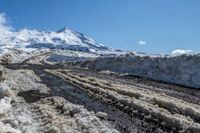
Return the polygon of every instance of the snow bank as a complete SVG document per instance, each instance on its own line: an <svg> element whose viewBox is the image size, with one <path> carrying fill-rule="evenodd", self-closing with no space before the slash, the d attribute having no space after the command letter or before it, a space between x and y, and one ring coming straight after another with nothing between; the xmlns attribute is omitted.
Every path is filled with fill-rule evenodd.
<svg viewBox="0 0 200 133"><path fill-rule="evenodd" d="M1 94L0 101L0 133L20 133L22 132L16 129L12 127L14 126L11 126L15 119L13 115L11 101L11 97L10 97L11 95L9 87L5 84L7 83L1 83L0 88L0 96Z"/></svg>
<svg viewBox="0 0 200 133"><path fill-rule="evenodd" d="M127 74L136 76L140 76L152 79L166 82L171 83L178 84L190 87L200 88L200 55L188 55L172 56L174 57L168 56L157 57L147 56L138 56L130 53L123 56L113 57L102 57L95 59L95 60L88 63L87 66L89 69L93 69L101 71L103 70L107 70L124 74Z"/></svg>
<svg viewBox="0 0 200 133"><path fill-rule="evenodd" d="M15 120L13 113L11 102L11 101L13 98L12 92L11 92L10 88L7 83L5 79L4 81L4 76L5 76L3 72L3 67L0 66L0 73L1 71L0 78L3 80L0 80L0 133L20 133L22 132L13 127L13 123Z"/></svg>
<svg viewBox="0 0 200 133"><path fill-rule="evenodd" d="M15 120L11 120L9 119L13 117L11 110L12 109L12 105L10 104L11 100L11 98L5 97L7 98L0 99L0 133L20 133L22 132L12 127L10 123L12 123L10 122Z"/></svg>
<svg viewBox="0 0 200 133"><path fill-rule="evenodd" d="M48 62L57 62L55 63L59 62L72 61L81 61L97 58L98 56L97 54L89 53L81 52L77 51L63 50L53 50L51 55L45 60Z"/></svg>

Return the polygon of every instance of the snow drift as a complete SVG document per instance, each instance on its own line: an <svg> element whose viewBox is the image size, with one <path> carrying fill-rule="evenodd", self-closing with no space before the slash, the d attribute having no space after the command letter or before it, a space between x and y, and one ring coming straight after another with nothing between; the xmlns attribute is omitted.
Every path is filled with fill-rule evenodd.
<svg viewBox="0 0 200 133"><path fill-rule="evenodd" d="M94 69L99 71L103 70L107 70L124 74L128 74L131 75L144 77L160 81L162 81L170 83L179 84L185 86L197 88L200 88L200 55L191 55L169 56L159 56L155 57L149 56L140 56L133 54L130 53L123 56L113 57L100 57L86 64L89 69Z"/></svg>

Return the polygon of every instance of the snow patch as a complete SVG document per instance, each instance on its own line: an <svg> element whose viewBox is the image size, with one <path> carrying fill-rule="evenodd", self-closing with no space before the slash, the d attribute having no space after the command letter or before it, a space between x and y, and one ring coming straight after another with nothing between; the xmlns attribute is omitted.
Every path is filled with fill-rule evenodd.
<svg viewBox="0 0 200 133"><path fill-rule="evenodd" d="M21 133L21 131L20 131L15 128L14 128L12 124L15 120L12 110L11 100L13 100L8 96L12 96L9 94L11 93L9 88L6 83L1 83L0 88L0 95L2 96L0 100L0 132L3 133ZM9 97L4 97L7 96Z"/></svg>
<svg viewBox="0 0 200 133"><path fill-rule="evenodd" d="M0 99L5 97L9 97L12 96L11 90L10 89L8 85L4 82L5 83L0 83Z"/></svg>
<svg viewBox="0 0 200 133"><path fill-rule="evenodd" d="M3 99L0 99L0 119L2 116L6 116L9 111L11 111L11 107L12 107L10 103L11 101L11 99L7 97Z"/></svg>
<svg viewBox="0 0 200 133"><path fill-rule="evenodd" d="M187 50L179 49L175 49L177 50L173 50L171 53L172 56L179 56L184 54L188 54L192 52L191 50Z"/></svg>

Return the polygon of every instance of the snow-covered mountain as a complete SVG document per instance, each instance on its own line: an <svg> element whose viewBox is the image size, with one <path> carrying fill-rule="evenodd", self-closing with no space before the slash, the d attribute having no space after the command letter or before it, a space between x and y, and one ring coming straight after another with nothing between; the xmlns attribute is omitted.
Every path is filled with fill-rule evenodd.
<svg viewBox="0 0 200 133"><path fill-rule="evenodd" d="M83 34L72 30L66 27L63 28L56 32L52 31L47 31L32 29L24 29L19 31L13 32L8 33L7 35L3 36L0 37L0 49L1 53L3 53L8 49L12 48L16 48L28 52L26 51L31 51L36 49L43 49L47 48L48 49L65 49L70 50L81 51L91 53L96 53L100 54L105 53L113 53L117 51L117 50L112 49L105 46L97 42Z"/></svg>

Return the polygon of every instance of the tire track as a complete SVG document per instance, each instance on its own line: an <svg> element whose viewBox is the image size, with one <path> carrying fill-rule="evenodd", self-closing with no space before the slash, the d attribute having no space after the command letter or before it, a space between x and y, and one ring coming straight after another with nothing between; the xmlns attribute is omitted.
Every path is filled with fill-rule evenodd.
<svg viewBox="0 0 200 133"><path fill-rule="evenodd" d="M116 84L120 83L121 84L125 84L149 90L151 90L157 93L157 92L164 93L173 97L184 100L188 102L194 103L200 105L200 90L195 89L171 84L161 82L147 79L145 78L133 76L123 76L116 74L110 74L100 73L96 71L85 69L78 68L74 68L69 66L65 66L66 69L71 69L71 73L77 75L85 75L99 79L105 79L111 83Z"/></svg>
<svg viewBox="0 0 200 133"><path fill-rule="evenodd" d="M173 101L170 101L170 96L169 99L162 99L161 96L156 99L153 97L154 98L149 100L149 97L146 97L142 99L142 100L138 98L138 95L134 95L137 93L133 93L129 92L126 94L134 94L132 96L130 99L130 95L128 97L123 95L125 93L121 94L120 93L124 91L114 88L116 89L109 90L110 88L109 89L101 88L103 86L98 86L99 84L94 84L96 85L95 87L93 82L90 84L88 80L86 81L84 76L84 79L77 76L72 75L55 71L50 70L52 71L47 71L50 73L55 75L59 75L60 77L70 81L75 85L79 85L77 87L83 86L83 88L87 89L95 93L101 95L97 97L102 97L102 99L107 98L113 101L119 101L119 105L123 108L127 108L134 109L142 113L146 116L150 116L150 119L156 118L160 123L164 123L171 127L173 131L194 132L200 132L200 124L195 122L199 120L198 115L199 117L199 109L198 108L194 108L188 103L191 106L183 106L182 101L181 101L177 104L173 104ZM172 108L178 109L178 111L173 111L169 109ZM145 93L140 93L141 95ZM198 106L197 104L196 107Z"/></svg>
<svg viewBox="0 0 200 133"><path fill-rule="evenodd" d="M198 104L194 104L198 101L198 99L193 103L189 103L188 101L192 100L191 94L186 90L180 91L179 89L175 90L171 89L171 92L164 90L164 88L160 87L161 83L156 88L153 86L147 87L147 84L138 84L134 82L130 82L131 80L124 81L124 79L120 77L110 77L103 74L99 77L97 72L85 72L87 71L76 68L70 68L66 71L58 65L26 64L28 60L25 63L10 65L10 68L15 69L19 68L32 70L41 78L42 82L48 86L51 90L49 95L54 97L63 98L72 103L82 105L90 111L98 112L99 111L105 111L108 115L108 122L121 132L153 132L157 133L164 132L187 132L196 133L200 132L200 108ZM54 124L49 123L49 118L41 110L45 110L44 105L53 112L57 119L61 120L60 116L65 117L59 113L64 111L55 108L57 107L49 103L50 96L45 97L38 97L42 100L31 101L34 105L33 109L41 120L41 127L43 132L48 132L48 130L58 130L49 128ZM118 81L109 82L114 79ZM173 91L178 94L173 95ZM169 85L164 86L165 87Z"/></svg>
<svg viewBox="0 0 200 133"><path fill-rule="evenodd" d="M92 85L107 89L113 91L117 92L117 93L138 99L142 99L144 101L152 103L157 105L160 107L167 109L169 112L174 113L179 113L190 117L194 119L195 121L200 122L200 109L199 111L200 106L195 104L185 102L185 101L171 97L162 93L157 92L157 93L152 92L154 91L148 90L149 91L134 86L134 87L123 84L123 85L114 85L106 81L101 80L94 78L93 78L87 76L70 74L70 71L65 72L67 71L60 70L61 73L64 73L69 76L73 78L77 79L82 82L92 84ZM176 103L173 102L176 101Z"/></svg>
<svg viewBox="0 0 200 133"><path fill-rule="evenodd" d="M42 75L43 73L43 77L40 78L47 83L48 87L51 87L52 90L54 95L61 97L63 97L72 103L77 104L84 105L88 110L96 112L101 111L105 112L107 113L109 117L108 119L115 127L117 129L121 132L127 133L142 132L153 132L157 133L160 132L164 132L152 122L146 122L143 117L139 118L137 118L141 116L131 115L132 111L128 113L124 112L124 109L117 105L116 106L117 101L110 101L110 103L107 102L105 98L102 98L106 101L103 101L101 97L94 97L96 94L94 92L85 90L86 89L81 89L81 86L72 86L70 85L71 83L56 76L57 75L52 75L46 72L44 77L44 72L40 71Z"/></svg>

